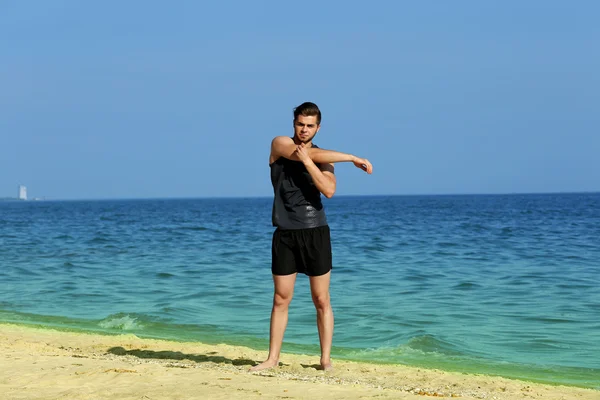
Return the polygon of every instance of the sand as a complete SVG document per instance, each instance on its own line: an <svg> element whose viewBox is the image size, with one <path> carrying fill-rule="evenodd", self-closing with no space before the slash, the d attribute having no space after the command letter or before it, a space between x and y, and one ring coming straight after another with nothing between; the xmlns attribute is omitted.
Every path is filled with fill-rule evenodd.
<svg viewBox="0 0 600 400"><path fill-rule="evenodd" d="M143 339L130 335L111 336L68 332L7 324L0 324L0 398L7 399L219 399L414 399L434 398L489 399L600 399L600 391L562 386L553 386L480 375L453 373L409 367L338 361L334 360L335 371L327 372L316 370L317 356L282 354L282 365L275 369L257 372L248 372L249 367L265 359L266 353L242 347Z"/></svg>

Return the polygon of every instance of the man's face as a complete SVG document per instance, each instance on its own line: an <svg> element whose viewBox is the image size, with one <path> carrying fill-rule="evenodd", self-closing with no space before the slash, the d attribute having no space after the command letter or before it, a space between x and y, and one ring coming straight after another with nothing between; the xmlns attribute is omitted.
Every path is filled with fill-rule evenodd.
<svg viewBox="0 0 600 400"><path fill-rule="evenodd" d="M307 116L299 115L294 122L294 135L296 139L303 143L307 143L310 142L318 131L320 127L317 123L317 116Z"/></svg>

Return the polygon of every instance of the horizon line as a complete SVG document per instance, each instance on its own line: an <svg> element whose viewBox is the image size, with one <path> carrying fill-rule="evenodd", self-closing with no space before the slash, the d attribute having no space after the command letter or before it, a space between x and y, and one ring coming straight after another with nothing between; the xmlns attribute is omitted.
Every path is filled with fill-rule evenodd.
<svg viewBox="0 0 600 400"><path fill-rule="evenodd" d="M95 198L50 198L42 196L36 196L26 200L23 200L16 197L0 197L0 200L12 200L26 202L51 201L104 201L127 200L177 200L240 199L261 199L272 198L272 195L252 195L248 196L240 195L232 195L228 196L201 196L147 197L117 197ZM422 197L445 196L501 196L524 195L546 195L589 194L600 194L600 191L551 191L547 192L510 192L454 193L437 193L389 194L341 194L333 197L335 198L344 197ZM326 201L331 199L325 199Z"/></svg>

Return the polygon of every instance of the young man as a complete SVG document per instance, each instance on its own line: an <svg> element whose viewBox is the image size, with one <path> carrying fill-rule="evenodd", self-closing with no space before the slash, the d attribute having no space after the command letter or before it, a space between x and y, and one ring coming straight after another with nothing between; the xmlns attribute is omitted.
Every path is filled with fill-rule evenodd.
<svg viewBox="0 0 600 400"><path fill-rule="evenodd" d="M273 224L276 228L272 244L272 270L274 285L274 296L271 316L269 357L266 361L250 369L255 371L277 366L284 335L288 320L288 310L293 294L297 272L309 275L312 298L317 312L317 323L321 348L320 366L325 370L332 369L330 355L332 342L334 321L330 300L329 289L332 264L330 233L321 199L321 193L329 199L335 194L336 186L333 163L342 162L351 162L371 175L372 167L368 160L347 154L321 149L311 142L320 128L321 113L316 104L307 102L294 109L294 138L279 136L272 140L270 157L271 179L274 189Z"/></svg>

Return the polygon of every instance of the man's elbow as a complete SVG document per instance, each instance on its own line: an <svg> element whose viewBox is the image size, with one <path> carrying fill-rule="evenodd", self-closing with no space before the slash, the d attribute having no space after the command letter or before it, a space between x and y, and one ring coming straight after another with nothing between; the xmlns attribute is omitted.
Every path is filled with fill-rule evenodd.
<svg viewBox="0 0 600 400"><path fill-rule="evenodd" d="M332 198L335 193L335 188L330 188L332 189L326 189L323 193L324 196L329 199Z"/></svg>

